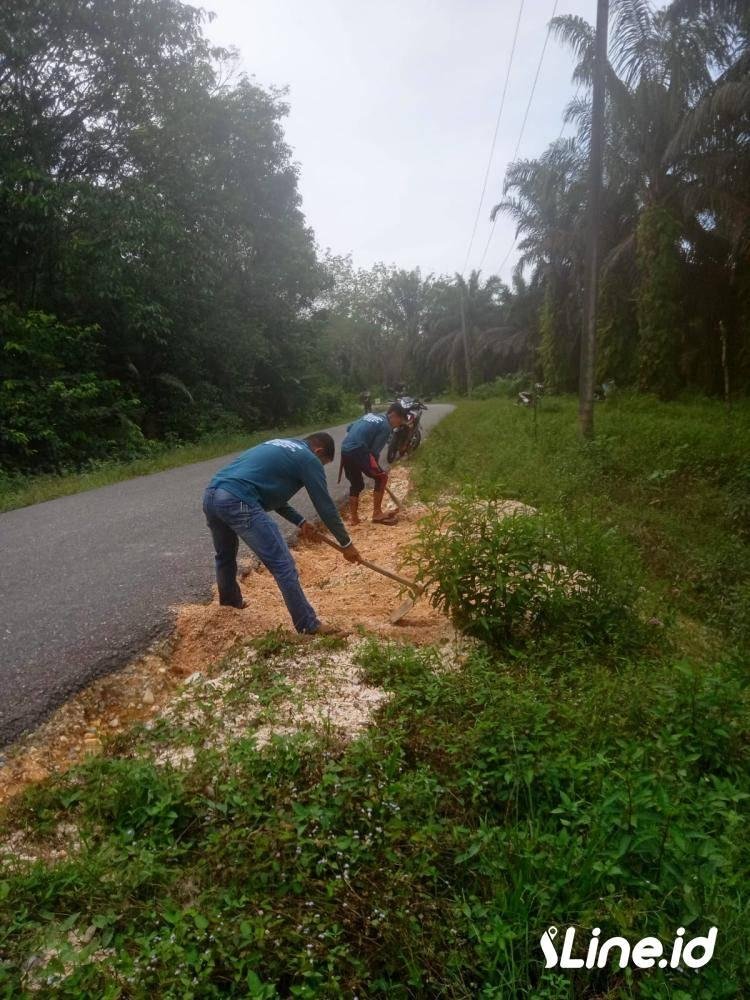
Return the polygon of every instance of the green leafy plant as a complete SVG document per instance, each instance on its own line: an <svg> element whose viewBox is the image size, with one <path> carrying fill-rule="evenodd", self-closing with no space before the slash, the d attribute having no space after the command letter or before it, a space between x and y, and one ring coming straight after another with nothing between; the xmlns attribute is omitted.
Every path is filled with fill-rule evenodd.
<svg viewBox="0 0 750 1000"><path fill-rule="evenodd" d="M103 377L96 369L100 350L97 328L65 325L54 316L39 312L20 313L16 310L0 307L0 442L0 463L11 468L60 471L67 466L113 454L128 458L145 450L143 436L133 420L139 403L119 381Z"/></svg>
<svg viewBox="0 0 750 1000"><path fill-rule="evenodd" d="M576 638L586 644L634 644L642 633L634 609L637 592L637 575L633 564L623 567L623 554L614 534L580 520L533 512L498 499L488 499L466 492L426 519L410 555L422 582L433 588L432 602L447 613L461 630L501 648L545 636Z"/></svg>
<svg viewBox="0 0 750 1000"><path fill-rule="evenodd" d="M472 397L476 400L481 400L499 397L515 399L518 392L529 387L535 381L532 373L519 372L511 375L496 377L493 381L480 384L473 389Z"/></svg>

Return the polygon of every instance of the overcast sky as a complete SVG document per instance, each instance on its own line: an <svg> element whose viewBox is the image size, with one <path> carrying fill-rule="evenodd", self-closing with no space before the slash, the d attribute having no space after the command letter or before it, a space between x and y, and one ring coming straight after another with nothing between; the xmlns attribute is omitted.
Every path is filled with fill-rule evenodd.
<svg viewBox="0 0 750 1000"><path fill-rule="evenodd" d="M299 164L303 209L321 248L352 255L356 266L368 266L378 260L447 275L462 270L472 232L521 0L202 0L201 5L218 16L205 30L214 42L239 49L242 67L262 85L289 86L290 113L285 123L286 137ZM526 0L488 187L468 268L478 265L490 234L489 210L500 197L504 170L516 147L554 0ZM572 95L572 56L550 37L519 154L522 158L538 155L560 132L563 108ZM500 217L482 270L497 273L515 238L511 220ZM574 13L594 21L596 0L558 0L557 14ZM507 281L516 257L513 251L501 273Z"/></svg>

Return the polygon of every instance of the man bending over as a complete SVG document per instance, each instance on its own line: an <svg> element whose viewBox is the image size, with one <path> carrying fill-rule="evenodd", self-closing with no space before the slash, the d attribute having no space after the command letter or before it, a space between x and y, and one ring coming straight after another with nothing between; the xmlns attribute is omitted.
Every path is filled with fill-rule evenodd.
<svg viewBox="0 0 750 1000"><path fill-rule="evenodd" d="M272 574L281 592L296 630L301 633L330 634L336 630L320 623L301 586L295 562L277 525L267 512L274 511L299 527L302 538L314 538L313 529L287 501L304 486L319 516L343 548L343 557L350 562L359 562L361 557L351 541L328 490L323 466L334 460L335 443L329 434L320 432L301 439L275 439L249 449L213 477L204 493L203 508L214 544L216 572L220 604L240 608L246 607L237 580L237 556L240 537Z"/></svg>
<svg viewBox="0 0 750 1000"><path fill-rule="evenodd" d="M373 523L391 525L397 523L395 514L381 510L388 476L379 463L379 455L392 430L405 424L408 418L407 412L398 402L389 406L386 414L366 414L350 425L342 444L342 467L350 484L350 524L355 525L360 524L358 515L359 497L364 488L363 474L374 480L373 511Z"/></svg>

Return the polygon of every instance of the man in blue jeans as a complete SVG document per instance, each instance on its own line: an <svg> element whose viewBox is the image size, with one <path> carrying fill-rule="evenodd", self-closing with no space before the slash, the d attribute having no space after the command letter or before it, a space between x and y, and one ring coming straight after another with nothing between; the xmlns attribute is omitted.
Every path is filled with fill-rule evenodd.
<svg viewBox="0 0 750 1000"><path fill-rule="evenodd" d="M303 538L314 538L313 529L287 501L304 486L319 516L343 548L343 557L350 562L359 562L361 557L350 539L328 490L323 466L331 462L335 453L335 443L329 434L322 432L300 439L275 439L249 449L213 477L204 493L203 508L213 539L220 604L241 608L245 606L237 580L237 554L241 537L274 576L296 629L300 633L330 634L338 630L321 624L303 592L294 560L277 525L267 512L272 510L299 527Z"/></svg>

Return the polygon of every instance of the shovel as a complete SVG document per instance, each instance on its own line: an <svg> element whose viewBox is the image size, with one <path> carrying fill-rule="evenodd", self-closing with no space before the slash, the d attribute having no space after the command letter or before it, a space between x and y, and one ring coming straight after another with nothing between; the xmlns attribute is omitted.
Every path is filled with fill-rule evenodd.
<svg viewBox="0 0 750 1000"><path fill-rule="evenodd" d="M395 495L390 489L386 486L385 491L389 496L392 501L395 505L397 513L401 510L402 504Z"/></svg>
<svg viewBox="0 0 750 1000"><path fill-rule="evenodd" d="M360 559L360 563L372 571L389 578L401 584L410 590L414 596L405 599L401 605L389 616L389 623L395 624L402 620L412 609L416 601L424 592L424 587L408 579L364 559ZM313 529L317 538L337 551L342 554L343 550L338 544L316 529Z"/></svg>

